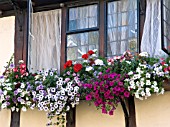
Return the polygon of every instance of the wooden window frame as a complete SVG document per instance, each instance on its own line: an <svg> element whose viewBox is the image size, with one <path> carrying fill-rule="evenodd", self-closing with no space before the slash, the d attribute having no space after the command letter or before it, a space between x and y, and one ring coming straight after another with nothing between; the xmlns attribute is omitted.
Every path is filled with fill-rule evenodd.
<svg viewBox="0 0 170 127"><path fill-rule="evenodd" d="M161 47L164 52L169 55L170 55L170 51L169 53L168 51L165 47L164 41L164 37L166 37L170 42L170 38L169 40L166 35L164 33L164 29L165 31L164 26L164 22L168 23L164 20L164 16L163 18L164 14L164 0L161 0ZM170 46L169 44L168 48ZM167 9L168 9L168 8L167 7Z"/></svg>

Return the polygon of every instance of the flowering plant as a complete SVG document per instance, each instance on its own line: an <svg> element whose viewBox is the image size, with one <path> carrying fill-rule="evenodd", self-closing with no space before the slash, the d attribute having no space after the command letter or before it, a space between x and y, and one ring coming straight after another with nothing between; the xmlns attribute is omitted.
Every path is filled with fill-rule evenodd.
<svg viewBox="0 0 170 127"><path fill-rule="evenodd" d="M19 61L19 66L18 64L15 68L13 62L12 63L12 58L11 58L5 71L1 77L0 88L0 105L2 109L8 108L6 109L11 109L11 111L19 111L19 109L23 109L21 110L25 111L32 105L32 101L31 92L28 88L27 84L26 83L28 80L32 78L32 76L28 74L28 73L26 70L26 66L22 60Z"/></svg>
<svg viewBox="0 0 170 127"><path fill-rule="evenodd" d="M167 70L167 65L165 65L164 60L161 60L157 58L149 57L149 54L145 52L143 52L138 55L135 56L129 61L126 60L122 62L122 65L126 65L123 63L128 63L128 66L126 66L126 76L124 81L125 87L127 87L131 94L135 96L137 98L141 100L144 98L150 97L153 93L159 94L163 94L164 93L164 89L162 85L165 79L169 77L169 73ZM127 71L128 70L130 71Z"/></svg>
<svg viewBox="0 0 170 127"><path fill-rule="evenodd" d="M79 92L78 94L79 87L75 85L73 85L74 83L74 81L67 81L69 80L62 78L64 77L58 77L57 70L53 69L52 69L50 70L49 70L39 73L39 75L35 76L36 78L34 88L32 91L33 96L33 100L36 100L37 104L36 104L39 110L47 112L49 120L50 120L47 125L57 125L62 124L62 126L65 122L65 115L67 111L68 111L76 105L79 104ZM57 121L54 123L52 123L52 119L56 116L57 116Z"/></svg>
<svg viewBox="0 0 170 127"><path fill-rule="evenodd" d="M83 84L84 89L86 89L86 100L89 101L93 101L95 106L102 109L102 113L106 114L109 113L109 115L113 115L113 113L116 108L116 107L120 101L120 99L128 98L130 94L130 92L129 92L124 88L121 76L119 75L121 74L112 73L111 74L110 69L108 69L105 74L99 74L98 78L94 78L88 83Z"/></svg>

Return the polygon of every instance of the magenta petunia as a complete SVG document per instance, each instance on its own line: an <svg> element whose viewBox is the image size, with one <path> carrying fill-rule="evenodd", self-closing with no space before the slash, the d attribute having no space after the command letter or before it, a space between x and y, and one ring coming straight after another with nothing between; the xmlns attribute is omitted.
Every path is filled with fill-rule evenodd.
<svg viewBox="0 0 170 127"><path fill-rule="evenodd" d="M92 100L92 98L91 94L88 94L86 97L87 102L88 101Z"/></svg>

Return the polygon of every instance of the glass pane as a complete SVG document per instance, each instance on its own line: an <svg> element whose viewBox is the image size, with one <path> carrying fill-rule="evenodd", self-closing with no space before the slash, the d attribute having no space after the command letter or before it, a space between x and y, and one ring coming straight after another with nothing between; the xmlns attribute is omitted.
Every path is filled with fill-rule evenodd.
<svg viewBox="0 0 170 127"><path fill-rule="evenodd" d="M112 42L114 43L108 43L107 48L107 55L110 56L118 54L116 53L117 49L116 46L116 42Z"/></svg>
<svg viewBox="0 0 170 127"><path fill-rule="evenodd" d="M112 28L114 29L108 29L108 34L107 32L108 38L107 40L110 42L118 40L117 39L117 28Z"/></svg>
<svg viewBox="0 0 170 127"><path fill-rule="evenodd" d="M117 2L110 2L108 5L108 14L116 13L117 11Z"/></svg>
<svg viewBox="0 0 170 127"><path fill-rule="evenodd" d="M111 14L113 15L108 15L108 28L112 27L116 27L117 25L117 14Z"/></svg>
<svg viewBox="0 0 170 127"><path fill-rule="evenodd" d="M77 59L77 47L72 47L74 48L67 48L67 60L73 60Z"/></svg>
<svg viewBox="0 0 170 127"><path fill-rule="evenodd" d="M107 54L108 56L113 55L119 55L126 51L131 49L133 52L137 51L137 28L137 0L124 0L120 1L116 1L108 2L107 15ZM113 8L116 7L116 9ZM111 9L112 7L112 11Z"/></svg>
<svg viewBox="0 0 170 127"><path fill-rule="evenodd" d="M128 45L127 41L121 41L121 43L120 54L123 54L127 49L128 51Z"/></svg>
<svg viewBox="0 0 170 127"><path fill-rule="evenodd" d="M89 35L89 44L99 44L99 36L98 32L90 32Z"/></svg>
<svg viewBox="0 0 170 127"><path fill-rule="evenodd" d="M83 29L97 27L98 21L97 19L98 13L97 5L90 5L88 6L78 7L74 8L70 8L69 11L69 30L74 30Z"/></svg>
<svg viewBox="0 0 170 127"><path fill-rule="evenodd" d="M94 50L92 49L97 49L98 51L99 47L98 49L99 41L99 32L97 31L93 32L87 32L83 33L73 34L67 36L67 61L68 59L73 60L82 59L81 56L86 53L87 53L87 51L91 49Z"/></svg>

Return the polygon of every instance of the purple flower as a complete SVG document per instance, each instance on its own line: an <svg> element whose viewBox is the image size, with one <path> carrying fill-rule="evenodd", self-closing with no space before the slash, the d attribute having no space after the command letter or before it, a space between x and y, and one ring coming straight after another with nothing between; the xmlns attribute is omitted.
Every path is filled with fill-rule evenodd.
<svg viewBox="0 0 170 127"><path fill-rule="evenodd" d="M12 99L14 103L17 103L17 99L15 98Z"/></svg>
<svg viewBox="0 0 170 127"><path fill-rule="evenodd" d="M0 97L3 93L3 92L0 88Z"/></svg>
<svg viewBox="0 0 170 127"><path fill-rule="evenodd" d="M5 76L0 76L0 79L3 79L4 77Z"/></svg>
<svg viewBox="0 0 170 127"><path fill-rule="evenodd" d="M10 67L13 68L14 66L13 62L12 64L11 62Z"/></svg>
<svg viewBox="0 0 170 127"><path fill-rule="evenodd" d="M76 75L76 73L71 74L75 77Z"/></svg>
<svg viewBox="0 0 170 127"><path fill-rule="evenodd" d="M6 102L7 106L11 105L10 104L10 102Z"/></svg>
<svg viewBox="0 0 170 127"><path fill-rule="evenodd" d="M21 102L22 98L20 97L18 97L17 100L19 102Z"/></svg>
<svg viewBox="0 0 170 127"><path fill-rule="evenodd" d="M6 100L9 101L10 97L11 96L6 96Z"/></svg>
<svg viewBox="0 0 170 127"><path fill-rule="evenodd" d="M33 100L35 103L38 99L34 97Z"/></svg>
<svg viewBox="0 0 170 127"><path fill-rule="evenodd" d="M18 90L15 90L14 93L14 95L17 95L18 94Z"/></svg>

